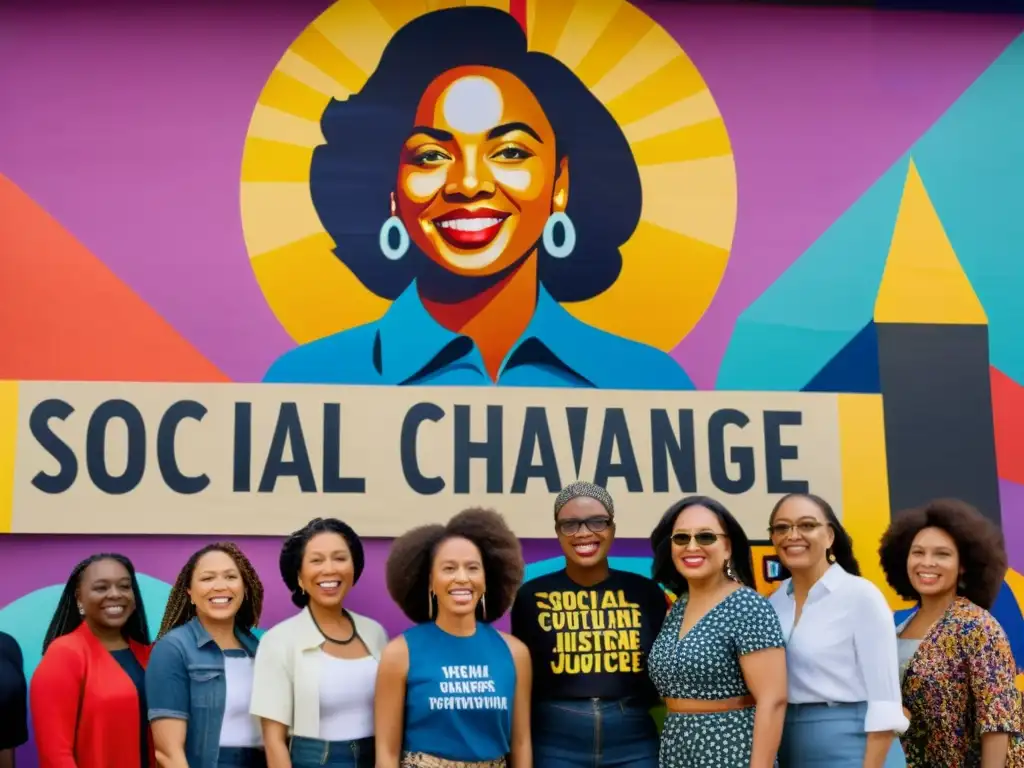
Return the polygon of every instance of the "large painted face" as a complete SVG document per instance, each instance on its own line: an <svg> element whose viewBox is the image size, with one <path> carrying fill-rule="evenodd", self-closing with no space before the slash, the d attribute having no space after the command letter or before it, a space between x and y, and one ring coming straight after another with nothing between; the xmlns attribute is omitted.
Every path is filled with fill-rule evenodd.
<svg viewBox="0 0 1024 768"><path fill-rule="evenodd" d="M453 273L464 275L491 275L508 267L535 249L551 211L564 211L568 194L568 162L557 162L555 133L539 102L527 86L510 72L487 67L468 66L452 69L435 79L423 94L416 113L415 124L403 147L396 189L397 212L416 245L434 261Z"/></svg>

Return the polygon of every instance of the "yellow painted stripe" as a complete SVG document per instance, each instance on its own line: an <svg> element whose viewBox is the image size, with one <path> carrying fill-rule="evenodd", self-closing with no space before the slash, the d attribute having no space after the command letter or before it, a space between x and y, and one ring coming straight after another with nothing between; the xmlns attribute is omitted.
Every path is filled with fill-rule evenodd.
<svg viewBox="0 0 1024 768"><path fill-rule="evenodd" d="M888 485L883 404L882 395L840 394L838 400L840 451L843 490L842 507L842 524L853 540L855 554L862 570L862 575L881 589L891 607L896 610L911 606L891 589L886 582L878 553L879 543L891 520Z"/></svg>
<svg viewBox="0 0 1024 768"><path fill-rule="evenodd" d="M681 162L715 157L730 156L732 152L731 144L722 119L720 117L693 125L681 127L670 132L632 144L633 155L639 166Z"/></svg>
<svg viewBox="0 0 1024 768"><path fill-rule="evenodd" d="M243 157L241 177L242 182L261 181L290 181L295 182L304 181L308 182L313 148L256 138L250 138L246 141Z"/></svg>
<svg viewBox="0 0 1024 768"><path fill-rule="evenodd" d="M12 533L16 450L18 426L18 381L0 381L0 533Z"/></svg>
<svg viewBox="0 0 1024 768"><path fill-rule="evenodd" d="M629 3L622 3L613 18L577 66L573 68L578 77L589 87L593 87L625 56L641 41L655 24L648 17Z"/></svg>
<svg viewBox="0 0 1024 768"><path fill-rule="evenodd" d="M308 120L319 122L324 109L330 100L330 96L315 89L279 70L274 70L259 97L259 103Z"/></svg>

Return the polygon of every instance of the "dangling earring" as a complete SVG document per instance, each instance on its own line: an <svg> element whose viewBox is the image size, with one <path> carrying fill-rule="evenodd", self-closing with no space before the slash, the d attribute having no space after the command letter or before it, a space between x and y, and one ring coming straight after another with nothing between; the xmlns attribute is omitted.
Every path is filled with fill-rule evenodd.
<svg viewBox="0 0 1024 768"><path fill-rule="evenodd" d="M726 562L725 573L726 577L731 580L737 581L737 577L732 565L731 558Z"/></svg>
<svg viewBox="0 0 1024 768"><path fill-rule="evenodd" d="M561 259L570 256L574 249L576 242L576 233L574 225L570 218L563 212L553 212L549 217L545 225L542 235L542 240L545 251L554 258ZM555 245L554 230L557 225L561 225L563 236L561 245Z"/></svg>
<svg viewBox="0 0 1024 768"><path fill-rule="evenodd" d="M394 191L390 197L390 215L381 228L379 236L379 247L382 253L388 260L397 261L404 257L409 247L410 241L408 233L400 218L396 214L396 205ZM398 236L398 246L391 246L391 236L393 230Z"/></svg>
<svg viewBox="0 0 1024 768"><path fill-rule="evenodd" d="M482 593L480 600L481 611L481 615L482 619L486 620L487 613L486 608L486 595Z"/></svg>
<svg viewBox="0 0 1024 768"><path fill-rule="evenodd" d="M428 587L428 619L433 619L433 595L432 591Z"/></svg>
<svg viewBox="0 0 1024 768"><path fill-rule="evenodd" d="M826 551L826 559L829 564L835 563L836 559L834 554L831 548L827 548Z"/></svg>
<svg viewBox="0 0 1024 768"><path fill-rule="evenodd" d="M961 578L958 582L958 590L962 591L966 589L966 585L964 580Z"/></svg>
<svg viewBox="0 0 1024 768"><path fill-rule="evenodd" d="M78 603L77 606L78 611L81 616L84 616L85 611L83 605L80 603Z"/></svg>

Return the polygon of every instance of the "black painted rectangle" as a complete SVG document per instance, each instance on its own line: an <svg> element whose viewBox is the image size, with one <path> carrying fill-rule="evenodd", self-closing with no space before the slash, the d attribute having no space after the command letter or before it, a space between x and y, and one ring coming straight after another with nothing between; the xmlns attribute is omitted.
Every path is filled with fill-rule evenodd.
<svg viewBox="0 0 1024 768"><path fill-rule="evenodd" d="M877 324L880 383L883 395L890 505L894 513L938 497L954 497L969 502L997 524L1001 522L991 395L987 325Z"/></svg>

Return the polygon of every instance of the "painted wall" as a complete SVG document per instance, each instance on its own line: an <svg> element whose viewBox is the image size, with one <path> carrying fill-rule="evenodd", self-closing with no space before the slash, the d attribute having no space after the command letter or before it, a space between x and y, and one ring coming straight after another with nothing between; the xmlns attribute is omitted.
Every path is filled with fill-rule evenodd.
<svg viewBox="0 0 1024 768"><path fill-rule="evenodd" d="M830 496L853 533L865 572L881 582L873 551L892 511L944 494L968 498L1003 527L1013 569L996 611L1024 661L1024 621L1017 603L1024 564L1024 276L1018 185L1024 171L1024 23L1021 19L844 10L545 0L488 2L525 26L530 49L551 54L572 71L577 102L613 120L612 143L589 152L564 121L552 128L568 157L570 183L560 198L556 156L518 136L536 157L488 154L482 168L492 207L507 204L532 245L544 223L532 203L567 211L579 237L565 259L538 252L539 280L556 295L545 321L530 328L556 360L501 338L512 322L453 320L484 349L512 352L497 382L535 387L487 387L484 356L424 372L423 344L450 350L448 337L416 335L437 322L411 323L395 296L414 279L448 303L467 285L449 274L483 274L523 255L507 244L473 264L456 261L489 251L488 243L453 244L423 224L439 197L433 181L456 178L454 156L375 166L370 156L395 124L373 105L400 101L398 86L378 86L378 101L358 98L392 34L419 13L466 3L299 0L237 9L197 3L166 11L120 4L0 10L0 90L0 462L0 629L18 637L31 672L59 589L75 562L100 549L124 552L140 566L152 625L181 564L204 541L230 535L244 547L268 585L264 627L292 610L277 575L278 536L317 514L338 514L370 535L366 571L351 603L397 633L406 623L381 593L388 536L475 502L503 509L522 536L531 574L550 566L558 545L546 537L551 484L606 472L629 534L615 545L622 567L646 569L646 533L662 510L692 485L735 507L758 540L772 499L794 481ZM489 436L488 408L503 408L499 483L462 440L421 420L410 440L421 479L448 478L438 493L416 487L402 437L418 403L440 406L449 424L463 404L473 441ZM341 474L364 479L366 487L334 494L324 484L327 403L338 404ZM656 411L669 419L694 470L672 463L657 480ZM378 236L390 213L388 192L398 192L398 216L413 242L399 260L383 257ZM238 485L238 403L251 406L250 486ZM456 150L465 154L488 101L463 114ZM419 118L459 122L440 93ZM594 255L605 240L620 246L621 272L614 271ZM470 32L515 44L514 35L471 20ZM542 107L557 118L550 88L530 83ZM503 112L527 109L529 100L504 91ZM459 461L470 467L465 489L452 476ZM304 488L303 445L316 489ZM506 317L531 316L513 299ZM679 411L696 425L687 443ZM136 420L147 436L132 442Z"/></svg>

